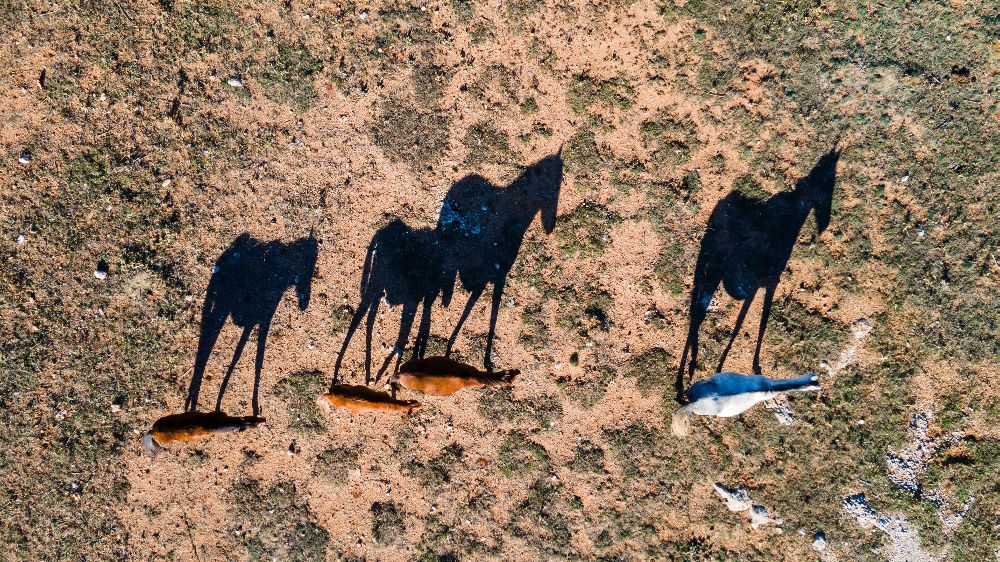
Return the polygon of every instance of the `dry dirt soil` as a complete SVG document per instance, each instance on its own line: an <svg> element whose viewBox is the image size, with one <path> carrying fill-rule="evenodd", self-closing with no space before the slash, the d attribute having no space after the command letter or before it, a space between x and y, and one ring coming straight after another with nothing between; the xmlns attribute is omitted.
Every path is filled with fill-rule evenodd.
<svg viewBox="0 0 1000 562"><path fill-rule="evenodd" d="M995 379L1000 340L997 140L1000 136L1000 10L994 1L898 2L695 0L357 2L184 0L0 1L0 560L997 560L1000 546L1000 386ZM499 304L492 363L522 371L511 389L472 390L434 399L413 415L321 414L313 401L326 388L359 299L366 253L375 232L396 220L431 233L451 188L474 173L502 190L560 148L563 167L551 233L524 199L482 210L487 218L515 210L531 219L521 242ZM806 218L777 289L762 352L763 372L777 377L819 371L823 387L729 419L696 419L687 439L671 435L675 377L684 347L696 259L712 209L731 192L760 202L790 190L835 146L840 152L828 227ZM259 391L264 425L146 454L140 438L156 418L182 410L194 370L206 294L218 258L241 236L290 243L313 233L318 249L314 272L286 282L270 326ZM697 380L711 376L741 307L720 288L702 326ZM454 345L459 358L482 365L493 289L486 288ZM228 321L205 368L201 406L210 409L242 330ZM250 414L256 334L236 366L221 406L230 415ZM459 281L450 305L433 304L428 354L441 353L470 293ZM373 360L379 365L394 346L403 308L384 303L373 318ZM750 372L761 306L758 296L725 364L729 370ZM748 512L732 512L713 486L742 489L778 523L751 528ZM343 356L342 381L364 384L364 324ZM312 286L305 311L296 296ZM467 259L489 261L489 248Z"/></svg>

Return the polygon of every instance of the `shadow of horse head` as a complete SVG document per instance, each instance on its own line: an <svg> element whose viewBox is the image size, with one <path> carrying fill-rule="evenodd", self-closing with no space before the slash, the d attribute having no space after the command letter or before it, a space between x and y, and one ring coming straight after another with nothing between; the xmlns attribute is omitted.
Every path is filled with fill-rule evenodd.
<svg viewBox="0 0 1000 562"><path fill-rule="evenodd" d="M258 393L267 336L273 317L284 294L290 287L295 287L299 310L306 310L311 298L311 282L318 255L318 242L313 235L287 243L279 241L263 242L243 233L223 253L217 260L207 289L201 317L201 328L193 375L185 407L185 411L195 411L206 366L227 318L243 329L229 366L221 383L215 409L220 410L223 397L230 378L254 327L257 328L257 347L252 405L254 417L259 414Z"/></svg>
<svg viewBox="0 0 1000 562"><path fill-rule="evenodd" d="M687 364L689 377L693 376L697 361L699 329L706 317L709 306L720 284L732 298L743 302L730 339L722 353L716 371L720 372L756 294L762 287L765 292L753 363L754 374L760 374L760 350L776 288L786 267L795 243L810 212L815 214L818 235L829 226L837 165L841 152L836 146L821 157L806 176L797 181L794 189L782 192L764 200L749 197L738 191L732 192L717 204L710 216L702 241L695 269L689 314L689 329L675 384L678 401L683 403L683 373Z"/></svg>

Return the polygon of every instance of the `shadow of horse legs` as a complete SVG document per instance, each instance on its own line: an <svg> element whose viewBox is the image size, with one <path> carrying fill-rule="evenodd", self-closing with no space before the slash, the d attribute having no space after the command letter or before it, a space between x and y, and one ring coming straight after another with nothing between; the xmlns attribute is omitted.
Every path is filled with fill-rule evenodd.
<svg viewBox="0 0 1000 562"><path fill-rule="evenodd" d="M399 366L414 324L418 307L424 306L414 348L414 354L422 354L429 336L431 308L438 295L442 292L440 279L442 271L434 231L424 228L414 229L398 218L390 221L374 235L367 251L360 287L359 306L352 318L334 368L333 385L341 381L339 373L350 342L362 320L366 320L365 333L365 384L380 380L396 356L394 372ZM392 349L372 377L372 337L380 303L383 299L390 305L402 305L399 330Z"/></svg>

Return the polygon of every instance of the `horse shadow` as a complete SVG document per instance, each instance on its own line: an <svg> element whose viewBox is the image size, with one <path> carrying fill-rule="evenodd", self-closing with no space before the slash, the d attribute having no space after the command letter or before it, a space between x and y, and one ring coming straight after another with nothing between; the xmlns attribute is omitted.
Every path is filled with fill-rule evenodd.
<svg viewBox="0 0 1000 562"><path fill-rule="evenodd" d="M457 278L470 294L459 320L448 340L446 355L450 355L454 343L463 325L488 285L492 285L491 311L483 364L488 371L493 368L491 356L498 313L507 277L515 262L527 230L536 215L540 214L542 226L547 235L555 229L559 193L562 181L563 162L560 148L557 154L547 157L528 167L515 181L505 188L496 187L480 176L471 175L456 183L448 192L443 202L436 229L445 268L443 278L450 283Z"/></svg>
<svg viewBox="0 0 1000 562"><path fill-rule="evenodd" d="M228 319L243 329L219 389L215 409L219 411L229 380L253 329L257 327L257 343L252 404L253 416L259 416L258 395L267 337L272 320L285 292L293 285L296 289L299 310L305 310L308 306L311 294L311 282L318 254L318 243L313 235L286 244L279 241L263 242L243 233L231 244L217 260L207 290L202 310L199 341L194 370L185 405L185 411L196 411L202 382L207 364L222 329Z"/></svg>
<svg viewBox="0 0 1000 562"><path fill-rule="evenodd" d="M392 351L385 359L374 378L380 380L395 355L397 368L411 331L418 307L422 304L422 315L414 350L414 356L422 356L430 330L430 315L435 300L443 293L443 303L446 307L451 297L451 289L445 290L439 245L432 229L411 227L398 218L394 218L374 235L367 250L360 286L360 301L349 326L334 368L333 384L337 384L344 355L352 337L362 321L367 317L365 335L365 363L366 385L372 381L371 360L372 335L380 304L383 300L391 306L402 305L402 313L398 335Z"/></svg>
<svg viewBox="0 0 1000 562"><path fill-rule="evenodd" d="M491 355L500 303L506 280L519 252L525 235L536 215L540 215L544 232L551 233L555 226L563 164L561 151L526 167L509 186L500 187L477 175L468 175L452 185L444 199L435 228L413 228L396 217L377 232L368 247L360 287L360 300L347 331L334 370L333 384L337 384L343 358L353 335L366 317L365 365L366 385L373 379L371 368L371 338L380 301L403 307L399 332L392 350L374 375L374 380L380 380L396 356L394 372L398 369L419 308L421 316L412 352L414 358L423 357L431 331L431 313L436 300L440 297L442 306L449 307L457 280L471 294L448 341L446 355L450 353L461 328L488 285L493 285L491 313L484 362L488 370L492 369Z"/></svg>
<svg viewBox="0 0 1000 562"><path fill-rule="evenodd" d="M736 191L729 194L715 206L709 218L696 264L689 312L690 324L675 384L678 402L684 403L684 370L687 365L689 379L693 376L697 362L699 330L707 315L709 305L720 284L732 298L743 301L730 338L721 355L716 372L720 371L758 291L764 288L764 299L753 361L754 374L761 374L760 351L776 288L789 259L796 240L810 212L815 213L818 234L822 234L829 225L837 165L841 152L835 147L819 159L807 176L799 180L793 190L780 193L765 200L750 198Z"/></svg>

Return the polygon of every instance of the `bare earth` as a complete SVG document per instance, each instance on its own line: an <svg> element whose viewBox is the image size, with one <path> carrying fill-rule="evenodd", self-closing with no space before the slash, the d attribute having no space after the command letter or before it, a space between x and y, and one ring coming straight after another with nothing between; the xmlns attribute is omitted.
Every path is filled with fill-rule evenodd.
<svg viewBox="0 0 1000 562"><path fill-rule="evenodd" d="M859 21L900 16L846 3L792 9L772 24L808 60L848 60L802 78L777 40L747 48L748 8L652 1L579 3L546 1L405 3L137 1L110 5L0 1L0 158L0 340L0 401L5 449L0 559L283 560L484 560L488 559L839 560L881 559L998 560L998 489L998 443L997 326L996 167L983 147L998 139L997 9L972 2L941 9L954 58L924 60L919 74L880 55L882 30ZM449 187L471 173L506 187L529 165L561 150L565 165L552 234L535 217L506 284L496 329L493 365L522 371L511 390L481 389L435 398L400 390L425 406L413 415L318 413L313 402L327 387L358 295L366 253L374 232L397 216L413 228L434 227ZM763 406L733 419L698 419L686 440L670 435L675 375L688 330L688 306L699 242L715 204L736 188L762 199L793 187L835 143L841 148L831 224L821 235L807 219L777 290L762 357L764 373L778 378L820 372L822 392L788 397L789 426ZM286 292L270 327L260 391L264 425L146 454L140 436L160 416L183 411L199 338L201 307L217 259L239 235L289 242L312 234L320 241L309 307L300 311L294 287ZM703 327L698 379L710 376L741 306L720 288ZM488 289L457 338L457 356L481 367L490 313ZM200 406L210 410L241 331L227 322L207 366ZM235 369L222 405L228 415L250 415L255 335ZM728 371L750 372L761 306L758 296L725 364ZM780 523L751 528L747 514L729 511L715 484L743 488ZM469 294L459 287L450 306L433 308L429 356L441 352ZM378 366L394 346L402 308L382 304L374 330L374 362ZM916 533L860 522L844 498L863 493L878 515L898 518ZM364 325L343 357L342 383L364 384ZM889 454L911 454L921 491L904 490L890 475ZM927 415L926 447L914 443L913 415ZM107 278L92 274L104 259Z"/></svg>

